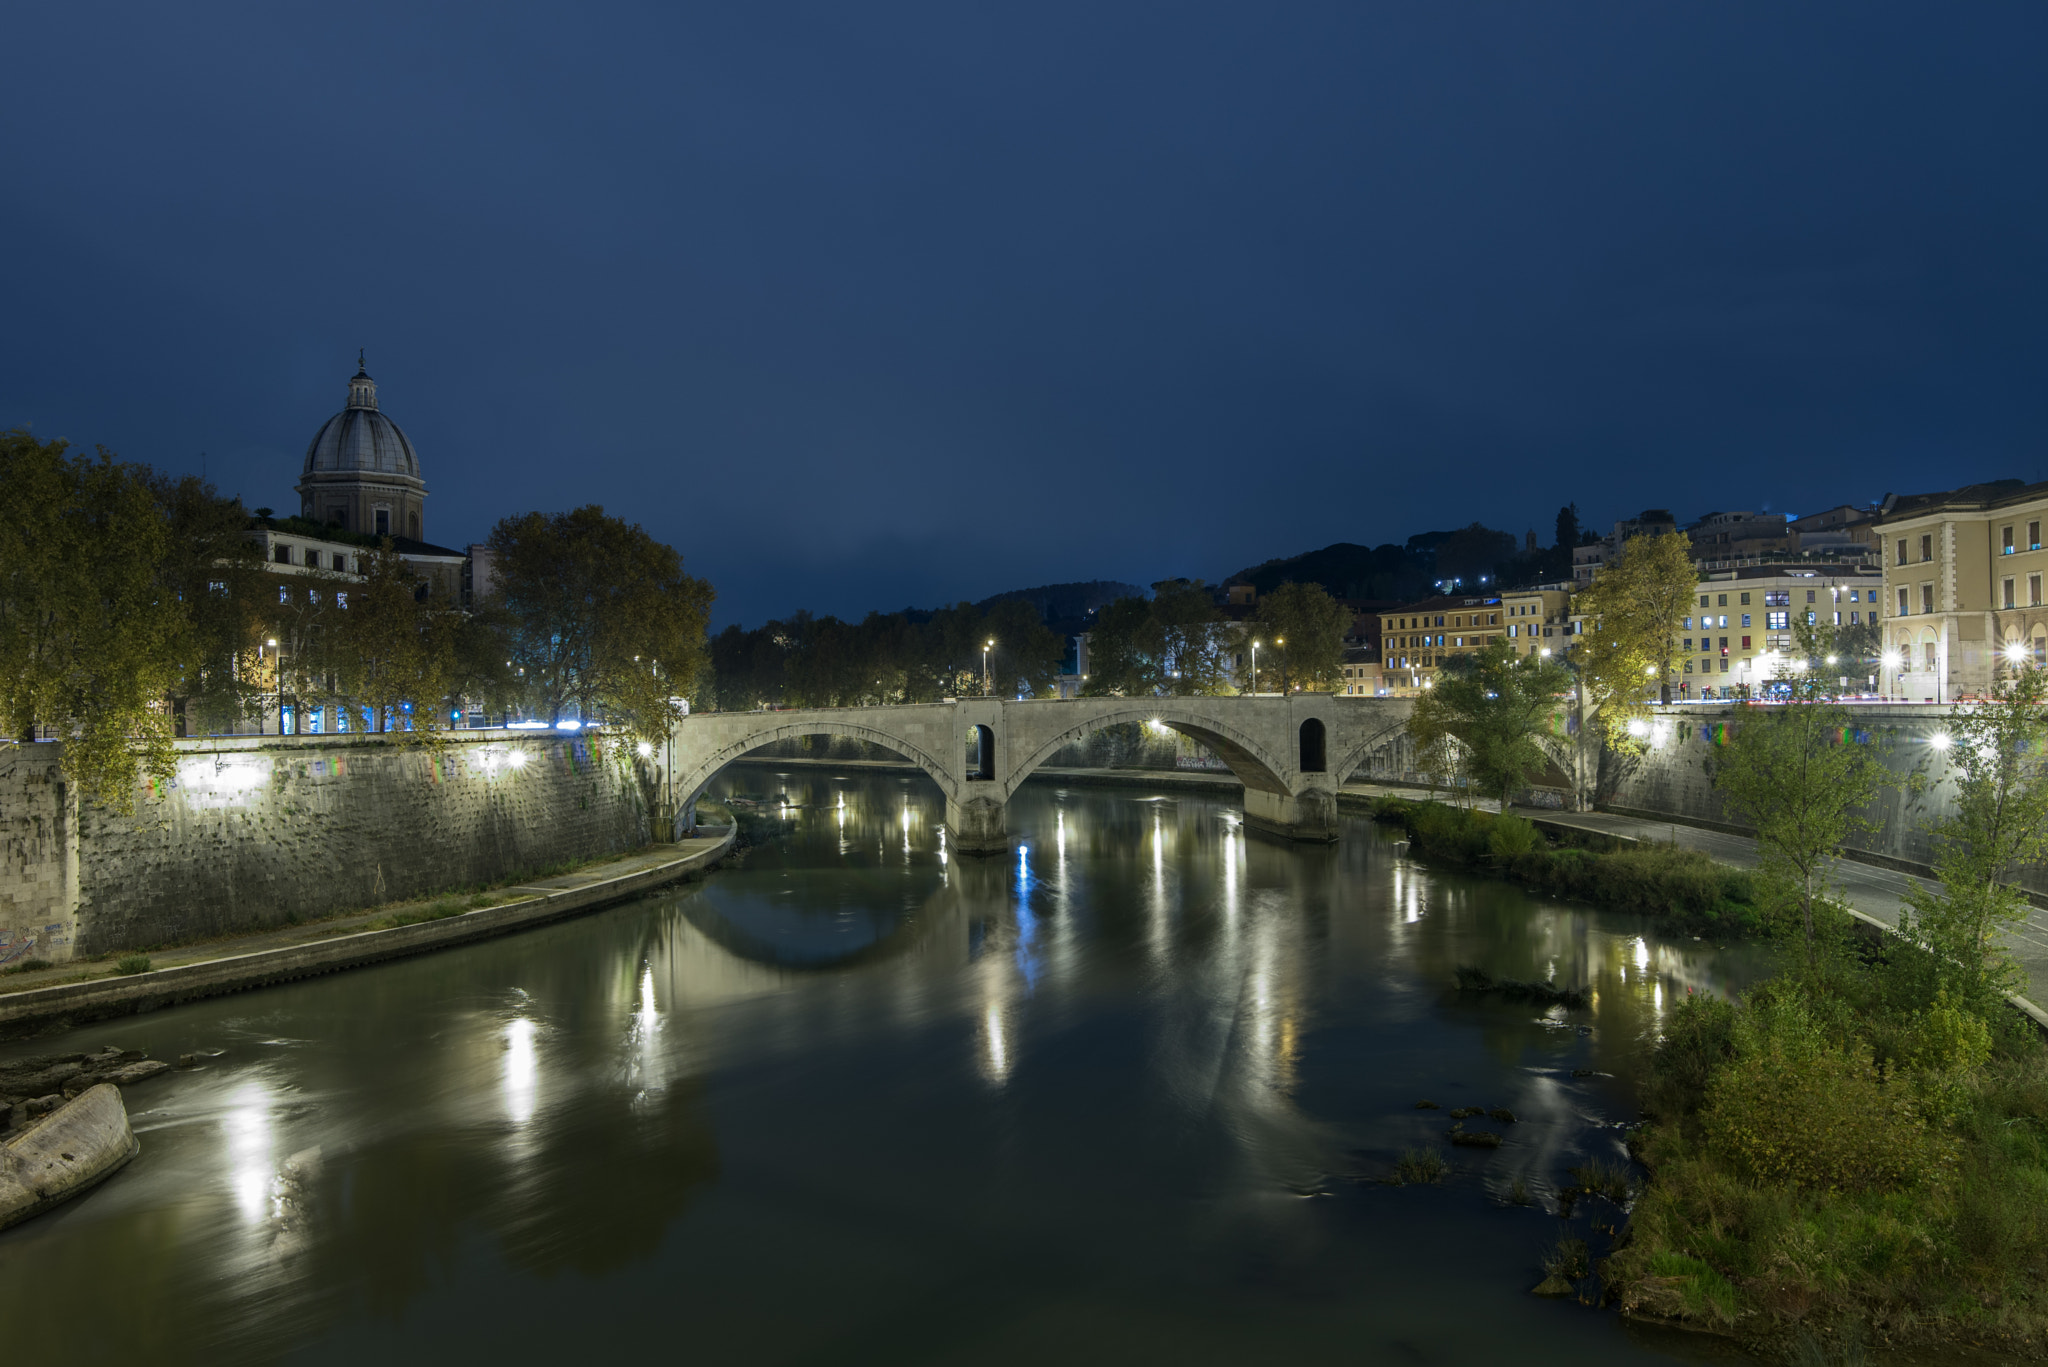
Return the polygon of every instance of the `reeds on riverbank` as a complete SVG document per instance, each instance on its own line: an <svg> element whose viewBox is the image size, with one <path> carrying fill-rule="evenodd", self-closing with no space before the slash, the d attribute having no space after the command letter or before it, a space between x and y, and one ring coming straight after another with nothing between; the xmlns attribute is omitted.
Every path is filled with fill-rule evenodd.
<svg viewBox="0 0 2048 1367"><path fill-rule="evenodd" d="M1685 933L1739 936L1757 933L1763 926L1751 877L1746 872L1719 864L1701 852L1669 845L1645 845L1602 853L1579 848L1553 848L1532 823L1511 813L1501 816L1429 802L1382 796L1372 802L1375 820L1403 827L1418 853L1446 862L1480 868L1520 881L1552 895L1582 899L1609 908L1650 915Z"/></svg>

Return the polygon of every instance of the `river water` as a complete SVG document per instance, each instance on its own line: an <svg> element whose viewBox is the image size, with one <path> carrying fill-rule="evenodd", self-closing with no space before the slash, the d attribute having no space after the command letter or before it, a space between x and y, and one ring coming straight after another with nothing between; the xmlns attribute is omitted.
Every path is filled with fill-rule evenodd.
<svg viewBox="0 0 2048 1367"><path fill-rule="evenodd" d="M1762 971L1753 953L1653 935L1641 923L1412 863L1387 831L1352 818L1338 847L1290 847L1247 836L1227 799L1032 784L1012 802L1009 859L950 856L937 793L919 778L746 767L727 771L723 791L762 794L784 835L703 882L517 937L5 1047L7 1056L118 1046L219 1056L129 1094L141 1157L94 1194L0 1236L0 1341L11 1361L402 1363L624 1360L772 1363L1666 1362L1712 1355L1710 1343L1631 1330L1610 1313L1528 1295L1560 1224L1548 1206L1569 1165L1621 1157L1641 1039L1688 989L1724 992ZM1593 988L1593 1007L1569 1013L1456 993L1455 967ZM1516 1112L1497 1151L1445 1147L1446 1109L1471 1104ZM1378 1181L1413 1148L1438 1148L1452 1165L1441 1186Z"/></svg>

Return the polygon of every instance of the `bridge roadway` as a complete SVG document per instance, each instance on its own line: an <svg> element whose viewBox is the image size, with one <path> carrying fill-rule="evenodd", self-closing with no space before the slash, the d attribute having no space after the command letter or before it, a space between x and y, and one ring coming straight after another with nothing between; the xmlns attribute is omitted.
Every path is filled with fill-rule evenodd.
<svg viewBox="0 0 2048 1367"><path fill-rule="evenodd" d="M1006 804L1025 779L1066 745L1117 723L1157 723L1192 738L1219 756L1244 785L1245 821L1250 828L1289 839L1328 842L1338 837L1336 791L1343 779L1376 754L1402 750L1412 703L1404 699L1295 694L1214 697L1042 700L967 699L926 705L694 714L678 722L660 759L672 769L673 792L688 799L679 807L679 824L709 781L726 765L772 742L810 735L849 736L898 753L928 774L944 793L948 842L963 853L1007 852Z"/></svg>

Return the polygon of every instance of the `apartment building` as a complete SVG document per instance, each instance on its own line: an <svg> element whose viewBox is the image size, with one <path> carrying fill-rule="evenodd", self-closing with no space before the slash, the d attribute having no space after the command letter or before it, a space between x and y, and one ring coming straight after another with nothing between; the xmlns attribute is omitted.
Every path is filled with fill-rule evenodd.
<svg viewBox="0 0 2048 1367"><path fill-rule="evenodd" d="M1402 606L1381 615L1381 690L1395 696L1410 696L1432 686L1437 669L1452 656L1475 653L1503 631L1502 600L1497 597L1438 596Z"/></svg>
<svg viewBox="0 0 2048 1367"><path fill-rule="evenodd" d="M2048 484L2006 479L1938 493L1888 496L1881 505L1878 533L1883 546L1887 691L1912 700L1951 701L1986 695L2003 668L2048 665L2048 605L2044 605L2044 575L2048 575L2048 551L2043 551L2042 524L2048 521Z"/></svg>
<svg viewBox="0 0 2048 1367"><path fill-rule="evenodd" d="M1849 565L1830 571L1792 566L1757 566L1707 573L1698 583L1696 611L1683 619L1678 696L1689 699L1749 696L1783 673L1797 625L1861 626L1880 619L1882 577Z"/></svg>
<svg viewBox="0 0 2048 1367"><path fill-rule="evenodd" d="M1526 656L1563 655L1573 634L1571 611L1572 597L1578 586L1572 583L1552 583L1503 592L1500 598L1503 633L1516 654Z"/></svg>

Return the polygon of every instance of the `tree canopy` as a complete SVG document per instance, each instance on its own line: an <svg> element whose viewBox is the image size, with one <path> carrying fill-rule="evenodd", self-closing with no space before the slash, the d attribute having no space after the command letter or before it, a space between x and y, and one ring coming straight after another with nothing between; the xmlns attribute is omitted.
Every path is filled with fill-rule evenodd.
<svg viewBox="0 0 2048 1367"><path fill-rule="evenodd" d="M1407 729L1419 751L1440 753L1445 740L1456 744L1463 769L1474 776L1481 791L1499 800L1503 811L1550 758L1542 738L1549 734L1548 719L1573 681L1568 670L1546 657L1519 657L1503 638L1494 638L1477 654L1452 657L1436 674L1434 685L1416 700Z"/></svg>
<svg viewBox="0 0 2048 1367"><path fill-rule="evenodd" d="M1351 613L1317 584L1286 583L1258 600L1252 628L1262 641L1256 690L1334 691L1341 687L1343 639L1351 624Z"/></svg>
<svg viewBox="0 0 2048 1367"><path fill-rule="evenodd" d="M663 736L682 711L673 701L695 686L703 664L705 628L714 592L708 583L684 573L680 554L634 525L590 505L561 514L530 513L501 520L489 536L496 580L492 597L505 613L510 635L509 655L535 710L558 722L573 704L585 718L603 714L644 736Z"/></svg>

